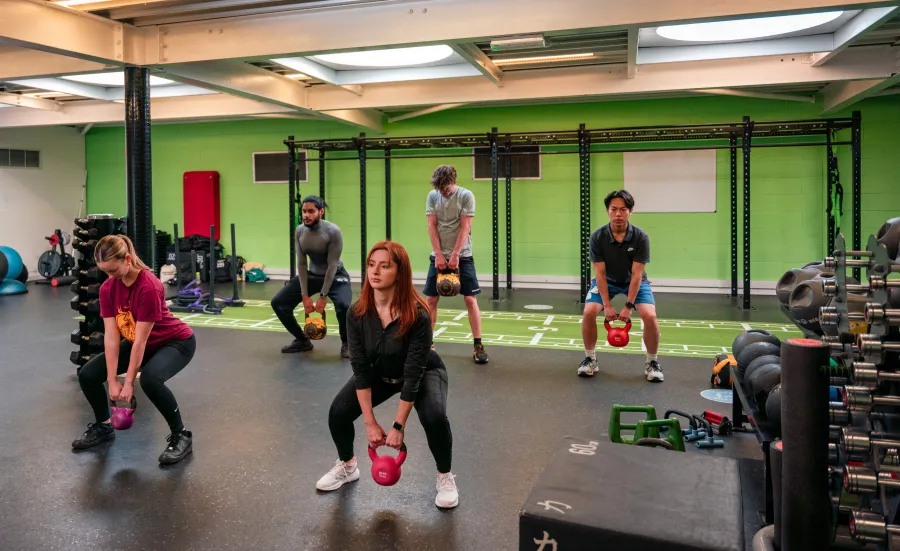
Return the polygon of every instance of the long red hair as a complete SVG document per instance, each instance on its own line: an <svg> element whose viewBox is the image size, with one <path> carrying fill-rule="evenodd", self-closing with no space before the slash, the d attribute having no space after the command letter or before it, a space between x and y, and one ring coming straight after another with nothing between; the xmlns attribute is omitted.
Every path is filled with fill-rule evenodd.
<svg viewBox="0 0 900 551"><path fill-rule="evenodd" d="M377 243L369 250L363 269L366 274L369 262L374 252L380 250L387 251L393 264L397 267L397 271L394 294L391 306L392 311L399 317L400 327L398 335L403 336L409 331L419 316L418 308L422 307L428 313L427 305L418 293L413 285L411 263L406 249L398 243L385 240ZM369 314L377 315L374 297L374 290L371 286L366 275L358 301L353 305L354 313L358 316Z"/></svg>

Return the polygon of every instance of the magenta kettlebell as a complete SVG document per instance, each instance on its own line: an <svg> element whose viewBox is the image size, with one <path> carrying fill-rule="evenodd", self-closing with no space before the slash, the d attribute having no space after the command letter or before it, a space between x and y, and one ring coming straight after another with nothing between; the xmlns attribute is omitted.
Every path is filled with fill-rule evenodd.
<svg viewBox="0 0 900 551"><path fill-rule="evenodd" d="M371 475L377 484L384 486L391 486L397 483L401 476L401 467L405 460L407 455L407 449L405 443L402 443L397 458L387 455L383 455L379 456L374 448L370 447L368 449L369 456L372 461Z"/></svg>
<svg viewBox="0 0 900 551"><path fill-rule="evenodd" d="M615 328L611 327L609 320L603 322L608 333L608 342L611 346L618 347L623 347L627 345L629 341L629 331L632 325L630 320L626 322L625 327L617 327Z"/></svg>
<svg viewBox="0 0 900 551"><path fill-rule="evenodd" d="M134 415L137 404L135 397L133 395L127 407L120 407L116 401L110 400L111 418L111 423L114 429L119 430L128 430L134 423Z"/></svg>

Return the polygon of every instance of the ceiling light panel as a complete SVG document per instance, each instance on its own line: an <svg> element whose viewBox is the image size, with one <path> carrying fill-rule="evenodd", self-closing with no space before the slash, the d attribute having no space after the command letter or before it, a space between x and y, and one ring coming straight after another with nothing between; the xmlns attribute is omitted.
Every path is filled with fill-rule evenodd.
<svg viewBox="0 0 900 551"><path fill-rule="evenodd" d="M89 84L106 87L124 87L125 83L124 72L109 72L107 73L96 73L66 76L60 77L67 80ZM150 76L149 82L151 86L162 86L175 84L173 81L154 76Z"/></svg>
<svg viewBox="0 0 900 551"><path fill-rule="evenodd" d="M395 68L425 66L446 60L455 54L449 46L443 45L430 46L349 52L309 56L313 60L323 62L336 69L387 68Z"/></svg>
<svg viewBox="0 0 900 551"><path fill-rule="evenodd" d="M661 37L681 42L702 43L717 43L752 40L782 36L818 28L836 20L843 15L844 11L831 11L827 12L724 21L697 23L657 27L656 34Z"/></svg>

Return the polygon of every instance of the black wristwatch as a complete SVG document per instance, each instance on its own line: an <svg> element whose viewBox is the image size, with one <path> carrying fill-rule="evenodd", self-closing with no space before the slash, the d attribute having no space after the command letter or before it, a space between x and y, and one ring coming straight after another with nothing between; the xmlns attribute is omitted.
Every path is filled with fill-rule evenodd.
<svg viewBox="0 0 900 551"><path fill-rule="evenodd" d="M630 309L634 310L635 306L632 302L625 302L625 306Z"/></svg>
<svg viewBox="0 0 900 551"><path fill-rule="evenodd" d="M392 426L395 429L399 431L402 431L404 426L395 421Z"/></svg>

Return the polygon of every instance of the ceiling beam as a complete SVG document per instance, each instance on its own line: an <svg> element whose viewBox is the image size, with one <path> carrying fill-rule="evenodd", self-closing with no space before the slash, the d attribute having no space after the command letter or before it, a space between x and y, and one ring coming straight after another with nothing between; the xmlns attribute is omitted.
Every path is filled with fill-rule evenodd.
<svg viewBox="0 0 900 551"><path fill-rule="evenodd" d="M225 94L218 94L210 96L195 96L152 99L151 104L153 124L168 122L208 120L251 116L274 113L299 113L294 110L264 102L246 99ZM60 111L34 111L18 109L0 109L0 127L19 127L96 124L124 124L125 108L123 103L89 100L76 102L72 102Z"/></svg>
<svg viewBox="0 0 900 551"><path fill-rule="evenodd" d="M693 90L694 92L711 95L719 95L765 99L811 103L815 103L816 99L815 95L799 95L775 93L768 93L749 90L739 90L723 88L715 89L703 89Z"/></svg>
<svg viewBox="0 0 900 551"><path fill-rule="evenodd" d="M109 69L109 65L102 63L77 59L58 54L48 53L17 46L0 45L0 81L34 78L53 77L64 75L79 74L97 72Z"/></svg>
<svg viewBox="0 0 900 551"><path fill-rule="evenodd" d="M60 111L63 105L59 102L45 99L33 98L11 93L0 92L0 104L10 105L14 106L47 111Z"/></svg>
<svg viewBox="0 0 900 551"><path fill-rule="evenodd" d="M340 10L302 11L173 24L160 26L159 46L165 49L167 64L223 59L266 59L316 53L384 47L432 44L468 43L497 37L536 33L550 34L601 29L621 29L671 23L810 11L822 11L830 8L857 9L895 4L895 2L850 0L756 0L752 2L674 2L670 0L642 0L631 2L615 0L499 0L415 0L401 3L376 3ZM520 17L510 17L510 14L524 14Z"/></svg>
<svg viewBox="0 0 900 551"><path fill-rule="evenodd" d="M383 113L372 109L350 109L346 110L340 110L322 111L321 114L329 118L335 119L364 129L373 130L378 133L383 133Z"/></svg>
<svg viewBox="0 0 900 551"><path fill-rule="evenodd" d="M852 44L896 15L898 10L897 6L872 8L862 11L836 31L833 35L833 43L831 51L813 54L813 66L820 66L825 64Z"/></svg>
<svg viewBox="0 0 900 551"><path fill-rule="evenodd" d="M824 98L824 105L821 115L831 115L846 109L855 104L869 97L877 95L884 90L900 83L900 73L887 78L876 80L863 80L832 83L822 89L821 93Z"/></svg>
<svg viewBox="0 0 900 551"><path fill-rule="evenodd" d="M298 111L308 112L307 87L297 81L252 65L238 61L218 61L205 63L196 63L167 66L161 76L189 85L208 89L248 99L262 101Z"/></svg>
<svg viewBox="0 0 900 551"><path fill-rule="evenodd" d="M485 54L476 45L469 43L459 43L451 46L458 55L462 57L489 80L498 86L502 86L501 77L502 79L502 70Z"/></svg>
<svg viewBox="0 0 900 551"><path fill-rule="evenodd" d="M9 80L13 84L44 90L70 94L93 99L106 100L119 99L110 95L110 89L105 87L82 83L60 78L38 78L35 79Z"/></svg>
<svg viewBox="0 0 900 551"><path fill-rule="evenodd" d="M316 110L347 108L375 108L380 109L417 108L423 105L451 103L473 103L490 104L529 101L573 100L606 97L642 96L714 88L743 88L787 84L818 84L822 82L884 78L890 77L895 70L895 59L889 48L854 48L824 67L813 67L808 63L779 56L650 65L642 66L640 78L626 79L626 66L580 67L504 73L504 87L499 88L481 78L468 78L369 85L363 97L351 97L328 88L318 87L310 91L310 107Z"/></svg>
<svg viewBox="0 0 900 551"><path fill-rule="evenodd" d="M283 58L271 59L272 62L290 69L298 71L309 76L345 90L357 95L362 95L362 87L357 84L346 85L341 83L341 79L337 71L304 57L292 57L290 58Z"/></svg>
<svg viewBox="0 0 900 551"><path fill-rule="evenodd" d="M454 103L450 104L445 104L437 105L406 113L399 115L388 117L388 123L392 123L434 113L459 107L466 104L461 103Z"/></svg>
<svg viewBox="0 0 900 551"><path fill-rule="evenodd" d="M18 46L100 63L118 65L129 63L141 64L144 60L135 55L134 49L141 50L144 42L137 44L132 36L139 34L135 28L121 23L39 0L0 0L0 36L7 42Z"/></svg>
<svg viewBox="0 0 900 551"><path fill-rule="evenodd" d="M635 77L637 68L637 59L639 47L639 28L635 27L628 28L627 59L627 78L631 79Z"/></svg>

